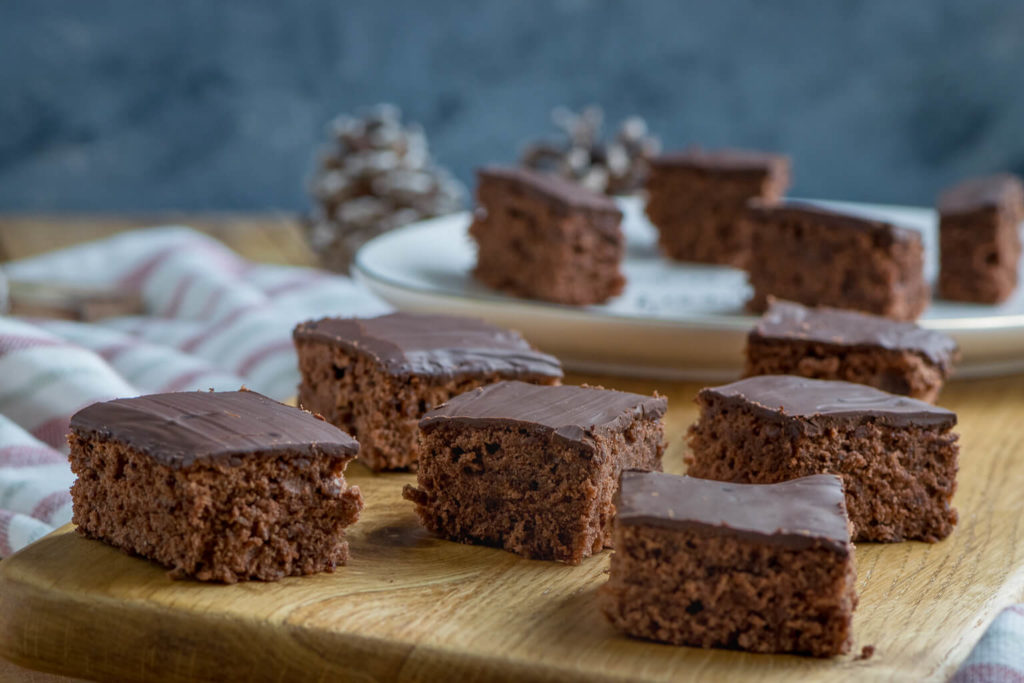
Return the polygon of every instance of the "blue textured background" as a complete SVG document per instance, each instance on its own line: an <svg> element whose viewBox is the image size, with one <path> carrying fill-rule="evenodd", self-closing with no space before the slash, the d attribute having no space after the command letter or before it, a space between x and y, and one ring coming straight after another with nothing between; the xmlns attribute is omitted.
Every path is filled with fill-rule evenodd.
<svg viewBox="0 0 1024 683"><path fill-rule="evenodd" d="M595 0L460 2L456 0L133 2L7 1L0 8L0 210L250 209L306 207L305 182L326 121L336 114L380 101L394 101L427 129L435 156L466 181L477 164L516 158L523 140L551 131L549 112L554 105L601 103L612 122L634 112L644 115L668 147L743 145L788 151L796 159L794 195L929 204L941 186L964 175L1006 169L1024 173L1024 3L1015 0L785 1L660 2Z"/></svg>

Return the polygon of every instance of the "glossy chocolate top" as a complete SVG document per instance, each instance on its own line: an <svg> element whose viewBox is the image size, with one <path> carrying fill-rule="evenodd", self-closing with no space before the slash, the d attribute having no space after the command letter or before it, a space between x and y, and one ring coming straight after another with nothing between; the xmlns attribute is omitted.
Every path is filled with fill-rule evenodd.
<svg viewBox="0 0 1024 683"><path fill-rule="evenodd" d="M789 160L785 155L760 151L728 148L713 150L706 150L698 148L693 148L682 151L666 153L653 158L650 162L652 166L690 168L712 172L756 172L766 174L775 174L788 172Z"/></svg>
<svg viewBox="0 0 1024 683"><path fill-rule="evenodd" d="M1024 186L1019 178L1011 174L998 174L990 176L968 179L943 191L938 200L938 208L941 214L953 214L968 213L978 210L1008 205L1019 207L1024 201Z"/></svg>
<svg viewBox="0 0 1024 683"><path fill-rule="evenodd" d="M524 427L549 434L559 439L593 446L593 435L598 432L607 432L623 429L636 419L657 419L663 416L667 408L667 400L663 397L651 396L580 386L542 386L513 381L505 381L476 389L457 396L426 414L419 424L421 429L428 430L444 424L457 424L478 427Z"/></svg>
<svg viewBox="0 0 1024 683"><path fill-rule="evenodd" d="M859 215L826 208L809 202L788 200L778 204L766 204L753 199L749 204L751 217L762 220L811 220L822 225L842 230L857 230L874 234L887 236L895 241L923 243L921 235L917 230L904 227L888 222Z"/></svg>
<svg viewBox="0 0 1024 683"><path fill-rule="evenodd" d="M623 472L616 500L616 523L633 526L651 525L671 529L701 531L775 545L790 549L826 548L842 555L849 554L850 538L842 479L832 474L814 475L775 484L736 484L654 472Z"/></svg>
<svg viewBox="0 0 1024 683"><path fill-rule="evenodd" d="M839 381L820 380L788 375L764 375L747 378L727 385L702 389L699 396L703 398L717 397L731 403L747 406L766 419L790 421L816 428L822 428L839 423L857 423L869 420L892 426L931 426L950 427L956 424L956 413L916 399L892 394L864 385Z"/></svg>
<svg viewBox="0 0 1024 683"><path fill-rule="evenodd" d="M318 455L355 457L360 445L346 433L308 412L282 404L258 393L243 390L236 392L190 392L157 394L93 404L79 411L71 418L71 429L80 437L114 441L140 452L165 465L177 468L187 467L198 461L212 461L237 466L247 457L286 454L298 457Z"/></svg>
<svg viewBox="0 0 1024 683"><path fill-rule="evenodd" d="M861 346L878 347L890 350L916 352L947 371L952 367L957 351L957 345L953 339L942 333L922 328L913 323L895 321L884 317L846 310L823 307L808 307L792 302L775 300L750 334L751 340L764 339L798 340L845 347Z"/></svg>
<svg viewBox="0 0 1024 683"><path fill-rule="evenodd" d="M562 377L561 365L556 357L534 350L518 333L493 326L475 318L441 315L395 313L370 319L347 318L326 318L299 324L294 331L295 340L311 339L340 346L351 352L367 354L381 364L386 372L394 376L411 376L415 375L446 378L468 375L499 373L506 377Z"/></svg>
<svg viewBox="0 0 1024 683"><path fill-rule="evenodd" d="M496 180L515 185L526 191L539 196L553 203L569 208L614 213L621 217L621 213L613 199L603 194L592 191L579 184L555 175L543 173L520 167L503 167L491 166L477 170L478 181Z"/></svg>

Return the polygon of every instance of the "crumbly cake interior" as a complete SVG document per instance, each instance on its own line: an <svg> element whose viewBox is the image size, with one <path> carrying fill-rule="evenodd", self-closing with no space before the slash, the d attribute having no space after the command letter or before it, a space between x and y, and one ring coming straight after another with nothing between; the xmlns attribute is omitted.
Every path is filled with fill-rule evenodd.
<svg viewBox="0 0 1024 683"><path fill-rule="evenodd" d="M743 483L774 483L812 474L833 473L843 478L848 513L854 527L854 540L891 542L907 540L938 541L951 533L959 517L950 502L956 489L958 453L957 434L946 428L916 426L890 427L869 418L847 426L841 425L810 434L790 425L776 423L753 413L750 408L700 395L701 417L689 430L688 475L702 478Z"/></svg>
<svg viewBox="0 0 1024 683"><path fill-rule="evenodd" d="M358 487L347 487L343 473L348 459L334 456L294 454L243 456L241 464L232 466L223 461L198 461L184 468L170 467L116 441L87 439L73 433L69 438L71 468L78 477L72 488L73 520L80 533L168 566L172 576L228 583L252 579L271 580L332 570L349 559L344 529L357 521L363 502Z"/></svg>
<svg viewBox="0 0 1024 683"><path fill-rule="evenodd" d="M975 212L942 217L940 225L940 271L938 281L939 294L943 299L993 304L1007 300L1017 286L1021 247L1020 228L1021 214L1009 209L988 208Z"/></svg>
<svg viewBox="0 0 1024 683"><path fill-rule="evenodd" d="M422 433L418 488L406 487L406 497L416 503L418 516L431 532L451 540L499 547L527 557L576 564L610 544L614 507L612 500L624 469L660 470L664 447L663 426L660 421L639 419L617 433L595 435L595 452L579 444L553 440L548 433L524 427L490 427L470 429L457 425L439 425Z"/></svg>
<svg viewBox="0 0 1024 683"><path fill-rule="evenodd" d="M829 345L811 341L752 338L748 339L744 377L759 375L796 375L817 379L848 381L872 386L890 393L904 395L934 403L946 379L944 370L920 354L907 350L893 350L876 347L846 347Z"/></svg>
<svg viewBox="0 0 1024 683"><path fill-rule="evenodd" d="M920 240L901 240L864 230L839 229L820 223L814 217L784 214L757 220L753 228L753 256L748 266L748 275L754 294L747 306L750 311L760 313L766 311L771 296L810 305L832 306L856 310L908 321L916 320L928 304L930 293L923 275L923 248Z"/></svg>
<svg viewBox="0 0 1024 683"><path fill-rule="evenodd" d="M608 583L601 589L602 610L616 627L632 636L680 645L737 649L763 653L796 653L823 657L847 653L852 645L851 617L857 603L855 572L851 547L845 556L826 548L787 549L721 534L713 534L693 529L670 529L645 525L616 525L615 546Z"/></svg>
<svg viewBox="0 0 1024 683"><path fill-rule="evenodd" d="M341 347L307 340L296 340L302 382L299 388L298 402L301 407L322 415L327 421L344 430L360 442L359 460L374 470L415 469L419 460L418 423L425 413L461 393L508 378L500 373L477 374L449 379L420 376L396 377L387 373L370 357L360 354L351 354ZM550 376L533 375L517 378L535 384L558 384L559 380Z"/></svg>
<svg viewBox="0 0 1024 683"><path fill-rule="evenodd" d="M489 182L484 178L478 190L479 208L469 229L478 246L478 257L473 276L489 287L517 296L573 305L599 304L621 293L626 282L619 268L625 251L625 240L618 226L621 218L618 214L577 209L565 209L530 194L519 192L510 184Z"/></svg>
<svg viewBox="0 0 1024 683"><path fill-rule="evenodd" d="M773 177L766 173L754 173L724 177L688 168L654 167L647 183L649 198L646 205L646 213L659 232L659 245L671 259L745 267L750 254L752 226L747 218L747 201L754 196L768 202L777 201L788 181L784 176Z"/></svg>

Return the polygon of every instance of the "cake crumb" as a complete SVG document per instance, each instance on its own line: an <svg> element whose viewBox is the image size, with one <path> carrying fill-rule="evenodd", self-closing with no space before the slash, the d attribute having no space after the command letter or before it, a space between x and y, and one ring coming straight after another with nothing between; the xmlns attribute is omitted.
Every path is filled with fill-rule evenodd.
<svg viewBox="0 0 1024 683"><path fill-rule="evenodd" d="M875 645L867 645L862 648L860 654L856 658L856 660L867 660L872 658L875 652Z"/></svg>

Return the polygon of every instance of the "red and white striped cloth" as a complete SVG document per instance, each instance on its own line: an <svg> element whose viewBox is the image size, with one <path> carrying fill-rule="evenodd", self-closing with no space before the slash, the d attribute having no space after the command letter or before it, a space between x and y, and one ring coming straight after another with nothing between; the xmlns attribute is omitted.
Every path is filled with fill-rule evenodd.
<svg viewBox="0 0 1024 683"><path fill-rule="evenodd" d="M95 401L148 393L202 389L235 390L242 384L280 400L294 395L299 373L290 335L296 322L326 315L376 315L389 308L349 279L309 269L249 263L215 240L188 228L153 228L129 233L10 264L3 269L11 279L122 288L142 294L147 315L111 319L91 324L49 320L0 317L0 490L0 559L71 520L69 486L74 481L66 460L66 435L71 414Z"/></svg>

